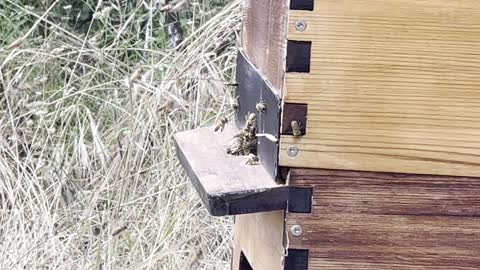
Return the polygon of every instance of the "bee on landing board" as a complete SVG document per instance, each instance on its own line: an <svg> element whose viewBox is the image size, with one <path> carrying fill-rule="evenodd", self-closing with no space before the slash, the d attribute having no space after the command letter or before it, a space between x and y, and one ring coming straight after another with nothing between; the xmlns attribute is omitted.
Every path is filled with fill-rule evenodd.
<svg viewBox="0 0 480 270"><path fill-rule="evenodd" d="M257 165L259 164L259 160L257 156L254 154L249 154L249 157L247 161L246 160L246 165Z"/></svg>
<svg viewBox="0 0 480 270"><path fill-rule="evenodd" d="M301 127L299 122L294 120L291 123L292 132L293 136L298 137L302 135L301 131Z"/></svg>
<svg viewBox="0 0 480 270"><path fill-rule="evenodd" d="M224 129L226 124L228 123L228 119L226 117L222 117L217 124L214 129L214 132L217 132L219 129L222 133Z"/></svg>

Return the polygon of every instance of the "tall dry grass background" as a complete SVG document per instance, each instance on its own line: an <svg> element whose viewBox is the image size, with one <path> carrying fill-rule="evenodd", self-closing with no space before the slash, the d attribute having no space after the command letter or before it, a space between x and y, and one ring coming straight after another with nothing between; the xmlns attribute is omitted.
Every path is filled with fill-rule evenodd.
<svg viewBox="0 0 480 270"><path fill-rule="evenodd" d="M80 12L67 1L39 0L35 1L1 0L0 8L0 269L228 269L231 255L231 219L211 218L201 205L199 198L184 174L176 158L172 135L177 132L211 124L224 115L232 116L228 104L233 89L227 84L234 80L236 51L235 41L240 25L240 1L191 0L180 13L186 39L180 50L168 49L164 29L165 15L157 11L154 0L85 1L83 8L93 10L94 17L85 23ZM129 79L140 67L143 71L136 81Z"/></svg>

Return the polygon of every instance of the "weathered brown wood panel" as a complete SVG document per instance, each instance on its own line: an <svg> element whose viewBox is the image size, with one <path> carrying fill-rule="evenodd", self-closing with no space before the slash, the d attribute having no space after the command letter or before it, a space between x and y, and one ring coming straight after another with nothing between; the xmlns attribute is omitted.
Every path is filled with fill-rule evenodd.
<svg viewBox="0 0 480 270"><path fill-rule="evenodd" d="M312 214L287 213L288 247L293 248L309 249L310 253L309 269L432 269L479 269L480 262L480 178L434 176L326 170L300 169L292 169L290 175L290 186L314 188ZM302 226L303 234L299 237L294 237L289 230L295 224Z"/></svg>
<svg viewBox="0 0 480 270"><path fill-rule="evenodd" d="M242 36L242 45L252 63L258 67L262 71L278 93L282 93L284 83L286 48L286 32L287 24L288 0L246 0L244 3L244 24Z"/></svg>
<svg viewBox="0 0 480 270"><path fill-rule="evenodd" d="M283 262L284 248L283 244L284 234L284 225L285 211L270 212L241 215L235 217L234 234L234 249L232 270L239 270L240 266L240 254L243 253L253 269L257 270L279 270L283 269Z"/></svg>
<svg viewBox="0 0 480 270"><path fill-rule="evenodd" d="M480 0L324 0L315 2L314 11L289 11L288 40L312 41L311 73L286 73L285 102L308 104L307 135L301 138L281 136L280 164L284 166L447 175L480 176ZM300 151L296 157L289 157L285 150L292 145L297 146ZM296 30L295 23L299 20L305 21L308 27L303 32Z"/></svg>

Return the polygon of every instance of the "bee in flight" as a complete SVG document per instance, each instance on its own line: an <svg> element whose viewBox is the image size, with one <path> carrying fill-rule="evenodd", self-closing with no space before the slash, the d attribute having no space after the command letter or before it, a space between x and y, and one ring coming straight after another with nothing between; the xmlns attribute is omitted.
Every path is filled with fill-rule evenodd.
<svg viewBox="0 0 480 270"><path fill-rule="evenodd" d="M239 105L238 96L236 97L231 99L230 103L232 107L232 109L237 110L238 110L240 106Z"/></svg>
<svg viewBox="0 0 480 270"><path fill-rule="evenodd" d="M293 120L292 122L291 120L291 124L292 132L293 136L297 137L302 136L301 127L300 123L297 121Z"/></svg>
<svg viewBox="0 0 480 270"><path fill-rule="evenodd" d="M222 133L224 129L226 124L228 123L228 119L226 117L222 117L217 124L214 129L214 132L217 132L219 129Z"/></svg>

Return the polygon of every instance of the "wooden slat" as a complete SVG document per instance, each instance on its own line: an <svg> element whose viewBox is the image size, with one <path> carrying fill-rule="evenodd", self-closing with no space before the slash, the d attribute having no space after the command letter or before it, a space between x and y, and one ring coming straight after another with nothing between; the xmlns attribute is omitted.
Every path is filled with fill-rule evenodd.
<svg viewBox="0 0 480 270"><path fill-rule="evenodd" d="M285 69L284 65L286 54L286 47L287 7L288 1L284 0L244 0L244 24L242 36L242 45L252 63L262 71L278 93L281 94L283 90Z"/></svg>
<svg viewBox="0 0 480 270"><path fill-rule="evenodd" d="M342 0L316 0L314 11L290 11L288 38L294 40L312 41L311 73L287 73L285 102L308 104L307 135L301 138L281 137L280 165L301 167L467 176L480 176L480 50L480 2L476 0ZM289 145L295 145L300 149L298 157L290 157L285 153ZM303 32L295 31L296 20L305 20L308 28Z"/></svg>
<svg viewBox="0 0 480 270"><path fill-rule="evenodd" d="M239 269L239 264L240 252L243 252L251 267L256 270L282 270L282 261L285 251L283 244L284 232L284 211L275 211L275 212L251 214L239 216L236 216L234 228L234 243L233 270Z"/></svg>
<svg viewBox="0 0 480 270"><path fill-rule="evenodd" d="M176 142L177 152L180 161L199 194L204 204L210 213L215 216L232 215L261 212L285 209L288 196L287 186L277 184L262 165L246 165L247 156L234 156L226 154L226 147L238 131L235 125L227 125L224 132L214 132L213 127L209 127L178 133L174 137Z"/></svg>
<svg viewBox="0 0 480 270"><path fill-rule="evenodd" d="M345 269L467 269L478 269L480 262L480 178L435 176L431 175L416 175L351 171L291 169L289 182L290 186L314 188L312 214L287 213L286 223L288 233L292 225L300 225L304 231L301 237L288 236L289 248L309 249L310 257L310 269L324 269L328 270Z"/></svg>

